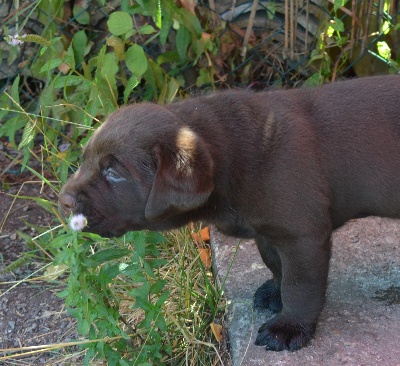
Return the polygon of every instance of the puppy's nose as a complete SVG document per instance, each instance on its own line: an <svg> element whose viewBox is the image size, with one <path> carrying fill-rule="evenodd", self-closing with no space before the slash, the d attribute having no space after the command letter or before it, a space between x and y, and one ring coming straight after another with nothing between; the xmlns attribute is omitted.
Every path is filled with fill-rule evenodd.
<svg viewBox="0 0 400 366"><path fill-rule="evenodd" d="M76 200L75 199L72 195L67 193L62 193L59 198L59 202L63 210L69 212L73 210L76 204Z"/></svg>

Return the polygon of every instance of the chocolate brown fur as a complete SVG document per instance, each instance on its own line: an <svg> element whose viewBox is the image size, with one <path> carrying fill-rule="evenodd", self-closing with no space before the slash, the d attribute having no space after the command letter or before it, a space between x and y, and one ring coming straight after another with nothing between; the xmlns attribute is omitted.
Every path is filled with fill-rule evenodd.
<svg viewBox="0 0 400 366"><path fill-rule="evenodd" d="M255 305L279 313L261 328L256 343L270 350L295 350L307 345L314 333L318 318L324 303L331 247L331 232L347 221L360 215L400 217L400 76L383 76L335 83L315 88L257 93L230 91L195 98L165 106L146 103L124 107L113 113L93 136L84 150L83 162L78 172L68 180L60 195L60 207L65 215L81 213L88 218L88 230L107 236L118 236L129 230L165 230L181 226L191 221L202 220L214 223L224 233L239 237L255 239L262 257L274 276L256 291Z"/></svg>

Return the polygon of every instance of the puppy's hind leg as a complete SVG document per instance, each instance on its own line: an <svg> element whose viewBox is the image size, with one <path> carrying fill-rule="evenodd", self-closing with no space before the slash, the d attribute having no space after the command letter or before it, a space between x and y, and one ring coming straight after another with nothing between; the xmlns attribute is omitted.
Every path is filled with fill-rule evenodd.
<svg viewBox="0 0 400 366"><path fill-rule="evenodd" d="M264 237L260 237L256 239L257 247L264 262L273 275L273 278L268 280L256 290L254 297L254 307L262 310L266 309L274 313L279 313L282 309L281 291L282 269L281 261L279 254L275 248L269 245Z"/></svg>

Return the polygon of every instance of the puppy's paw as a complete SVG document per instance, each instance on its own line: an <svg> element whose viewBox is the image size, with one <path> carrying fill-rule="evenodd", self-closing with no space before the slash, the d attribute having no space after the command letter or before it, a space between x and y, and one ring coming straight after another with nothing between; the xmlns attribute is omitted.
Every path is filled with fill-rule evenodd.
<svg viewBox="0 0 400 366"><path fill-rule="evenodd" d="M280 285L273 279L267 281L256 290L254 297L254 307L260 309L264 310L268 310L274 313L278 313L282 310L282 306Z"/></svg>
<svg viewBox="0 0 400 366"><path fill-rule="evenodd" d="M309 325L305 325L291 321L286 320L284 316L279 315L265 323L260 327L258 336L255 343L256 345L265 346L266 350L275 351L279 351L288 350L293 352L308 345L314 334L316 325L315 324Z"/></svg>

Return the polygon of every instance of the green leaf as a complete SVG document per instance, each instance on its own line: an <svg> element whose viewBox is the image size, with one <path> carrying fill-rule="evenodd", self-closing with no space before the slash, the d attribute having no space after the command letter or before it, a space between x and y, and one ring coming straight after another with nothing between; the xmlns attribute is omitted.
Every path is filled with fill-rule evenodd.
<svg viewBox="0 0 400 366"><path fill-rule="evenodd" d="M8 137L11 144L12 144L13 148L18 149L15 142L15 136L16 132L27 124L31 122L30 121L28 117L24 115L20 115L13 117L6 121L3 126L0 126L0 136L6 136Z"/></svg>
<svg viewBox="0 0 400 366"><path fill-rule="evenodd" d="M150 290L150 294L156 294L160 293L163 289L166 283L166 281L164 280L158 280L152 285Z"/></svg>
<svg viewBox="0 0 400 366"><path fill-rule="evenodd" d="M137 77L136 76L132 76L128 81L124 91L124 104L127 104L131 91L139 84L139 81Z"/></svg>
<svg viewBox="0 0 400 366"><path fill-rule="evenodd" d="M122 35L132 30L133 28L133 23L132 16L130 15L126 12L120 11L116 11L111 14L108 21L107 22L108 27L110 31L113 35L118 36Z"/></svg>
<svg viewBox="0 0 400 366"><path fill-rule="evenodd" d="M75 58L75 63L78 65L82 63L84 57L87 44L88 40L87 36L84 30L81 30L76 33L73 38L72 43L73 50Z"/></svg>
<svg viewBox="0 0 400 366"><path fill-rule="evenodd" d="M32 122L28 122L25 127L23 131L22 138L20 143L18 147L18 151L19 150L28 145L33 140L36 135L35 126Z"/></svg>
<svg viewBox="0 0 400 366"><path fill-rule="evenodd" d="M340 18L334 17L334 18L330 23L330 27L332 27L335 31L339 32L343 32L344 30L344 24Z"/></svg>
<svg viewBox="0 0 400 366"><path fill-rule="evenodd" d="M344 5L346 4L348 0L334 0L334 9L335 13L340 7L346 6Z"/></svg>
<svg viewBox="0 0 400 366"><path fill-rule="evenodd" d="M68 48L67 52L64 57L64 62L68 65L73 69L75 69L76 64L75 63L75 57L73 47L71 43Z"/></svg>
<svg viewBox="0 0 400 366"><path fill-rule="evenodd" d="M109 248L111 249L106 249L98 252L94 254L89 257L90 262L91 262L89 267L94 267L99 265L105 262L123 257L128 255L131 254L131 251L127 249L121 249Z"/></svg>
<svg viewBox="0 0 400 366"><path fill-rule="evenodd" d="M74 17L80 24L87 25L89 24L90 18L89 13L82 7L78 5L74 5L73 10L73 15Z"/></svg>
<svg viewBox="0 0 400 366"><path fill-rule="evenodd" d="M158 300L157 301L155 305L160 308L161 308L161 307L165 302L168 298L169 296L169 292L167 291L163 293L162 293Z"/></svg>
<svg viewBox="0 0 400 366"><path fill-rule="evenodd" d="M138 257L144 258L145 254L146 242L145 238L145 234L142 232L134 232L134 245L136 253L140 256Z"/></svg>
<svg viewBox="0 0 400 366"><path fill-rule="evenodd" d="M108 86L115 95L116 93L116 87L117 89L116 80L116 74L118 71L118 62L116 56L114 52L111 52L104 55L102 64L101 69L101 75L107 82Z"/></svg>
<svg viewBox="0 0 400 366"><path fill-rule="evenodd" d="M11 96L16 104L19 105L20 103L19 93L19 89L20 75L18 74L13 83L11 89Z"/></svg>
<svg viewBox="0 0 400 366"><path fill-rule="evenodd" d="M198 78L197 78L196 82L196 86L200 87L200 86L214 82L213 81L213 79L207 69L203 68L204 69L200 69Z"/></svg>
<svg viewBox="0 0 400 366"><path fill-rule="evenodd" d="M54 88L63 88L69 86L75 86L81 84L84 80L81 76L73 75L69 75L65 76L62 76L57 78L54 82Z"/></svg>
<svg viewBox="0 0 400 366"><path fill-rule="evenodd" d="M148 63L147 58L142 47L136 44L134 44L127 50L126 55L126 64L129 70L138 78L142 76L146 71L148 67Z"/></svg>
<svg viewBox="0 0 400 366"><path fill-rule="evenodd" d="M55 58L48 61L44 64L40 70L40 73L43 73L48 72L56 68L62 64L62 60L59 58Z"/></svg>
<svg viewBox="0 0 400 366"><path fill-rule="evenodd" d="M163 14L163 18L162 25L161 25L159 38L162 45L165 45L170 31L171 26L173 22L173 14L175 14L177 10L175 4L170 0L166 0L164 1Z"/></svg>
<svg viewBox="0 0 400 366"><path fill-rule="evenodd" d="M158 327L160 331L165 332L167 331L167 325L165 320L161 313L159 313L157 318L155 319L155 323L157 327Z"/></svg>
<svg viewBox="0 0 400 366"><path fill-rule="evenodd" d="M73 239L73 237L70 232L65 234L59 235L50 241L49 246L49 248L55 249L59 249L64 247L68 245Z"/></svg>
<svg viewBox="0 0 400 366"><path fill-rule="evenodd" d="M388 44L384 41L379 41L381 42L377 42L377 47L379 55L386 60L390 60L391 56L391 50Z"/></svg>
<svg viewBox="0 0 400 366"><path fill-rule="evenodd" d="M170 62L176 62L180 60L179 54L178 52L174 50L175 51L168 51L162 54L157 57L156 62L158 65L162 65L163 63Z"/></svg>
<svg viewBox="0 0 400 366"><path fill-rule="evenodd" d="M143 285L130 291L129 294L131 296L137 299L141 299L146 302L148 302L148 299L150 291L150 283L148 282L144 282Z"/></svg>
<svg viewBox="0 0 400 366"><path fill-rule="evenodd" d="M180 17L179 22L185 26L190 32L193 36L197 38L201 38L202 34L202 28L198 18L188 10L184 8L180 8L179 11Z"/></svg>
<svg viewBox="0 0 400 366"><path fill-rule="evenodd" d="M178 29L176 37L176 46L179 56L181 60L186 60L187 58L187 51L191 38L190 32L189 31L186 27L182 26Z"/></svg>
<svg viewBox="0 0 400 366"><path fill-rule="evenodd" d="M149 25L145 25L141 27L139 31L140 34L148 35L156 32L156 31L153 26Z"/></svg>

